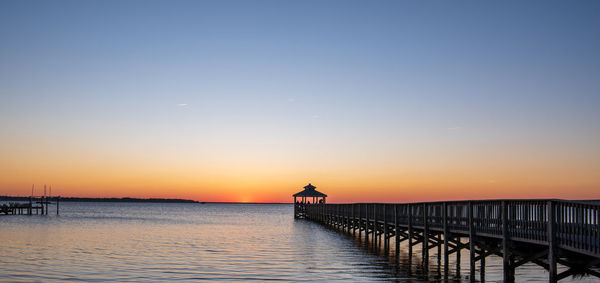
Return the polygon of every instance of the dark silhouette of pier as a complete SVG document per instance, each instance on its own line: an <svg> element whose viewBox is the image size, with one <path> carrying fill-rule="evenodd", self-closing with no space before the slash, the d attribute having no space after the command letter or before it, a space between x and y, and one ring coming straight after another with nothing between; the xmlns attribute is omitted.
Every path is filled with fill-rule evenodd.
<svg viewBox="0 0 600 283"><path fill-rule="evenodd" d="M0 215L32 215L36 214L43 215L48 215L49 209L49 204L56 204L56 213L58 216L59 212L60 196L53 197L45 196L29 196L27 202L23 203L11 202L7 204L0 205Z"/></svg>
<svg viewBox="0 0 600 283"><path fill-rule="evenodd" d="M309 203L295 203L295 217L315 221L360 238L364 237L366 241L378 246L383 244L386 251L390 246L390 241L394 238L397 254L401 242L407 241L409 257L413 255L412 248L417 245L421 246L423 270L428 270L430 249L438 248L438 257L443 256L443 278L447 280L450 270L449 257L453 255L457 258L455 272L460 275L460 258L462 249L469 249L469 277L472 282L476 280L476 267L479 263L479 281L485 282L485 258L491 255L502 256L503 264L504 282L515 282L515 269L529 262L539 265L549 271L549 282L556 282L569 276L586 274L600 277L600 201L572 201L553 199L536 199L534 200L491 200L436 202L393 204L369 203L341 204ZM565 271L558 273L557 265L568 267Z"/></svg>

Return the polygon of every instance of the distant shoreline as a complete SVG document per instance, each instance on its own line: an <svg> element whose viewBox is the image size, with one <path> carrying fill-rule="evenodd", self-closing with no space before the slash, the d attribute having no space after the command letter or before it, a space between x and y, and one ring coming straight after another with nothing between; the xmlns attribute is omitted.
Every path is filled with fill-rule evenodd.
<svg viewBox="0 0 600 283"><path fill-rule="evenodd" d="M154 203L202 203L194 200L180 199L158 198L133 198L129 197L117 198L98 198L76 197L60 197L60 201L71 202L119 202ZM28 201L30 197L18 196L0 196L0 201Z"/></svg>
<svg viewBox="0 0 600 283"><path fill-rule="evenodd" d="M64 202L110 202L133 203L187 203L210 204L291 204L293 203L277 202L213 202L207 201L207 202L184 199L170 198L134 198L130 197L116 198L98 198L76 197L61 197L59 201ZM0 196L0 201L28 201L30 197L24 196Z"/></svg>

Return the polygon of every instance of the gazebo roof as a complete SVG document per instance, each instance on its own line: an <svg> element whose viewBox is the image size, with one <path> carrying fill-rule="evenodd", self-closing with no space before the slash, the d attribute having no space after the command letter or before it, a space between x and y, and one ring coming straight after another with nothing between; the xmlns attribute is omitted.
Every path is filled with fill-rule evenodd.
<svg viewBox="0 0 600 283"><path fill-rule="evenodd" d="M292 196L296 197L327 197L327 195L316 190L315 191L316 187L309 183L308 185L304 187L304 190L297 193Z"/></svg>

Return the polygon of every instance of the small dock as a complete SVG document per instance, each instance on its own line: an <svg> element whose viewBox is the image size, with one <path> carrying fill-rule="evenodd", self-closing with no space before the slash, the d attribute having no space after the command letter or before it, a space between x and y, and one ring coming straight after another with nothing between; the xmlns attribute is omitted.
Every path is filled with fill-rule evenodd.
<svg viewBox="0 0 600 283"><path fill-rule="evenodd" d="M7 204L0 205L0 215L48 215L49 211L49 206L54 203L56 210L56 214L59 215L59 210L60 196L51 197L47 196L31 196L27 202L11 202Z"/></svg>

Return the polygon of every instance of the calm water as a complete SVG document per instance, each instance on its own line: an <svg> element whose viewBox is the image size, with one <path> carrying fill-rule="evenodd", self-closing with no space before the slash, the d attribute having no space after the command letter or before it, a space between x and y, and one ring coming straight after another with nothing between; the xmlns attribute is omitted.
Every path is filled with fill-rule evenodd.
<svg viewBox="0 0 600 283"><path fill-rule="evenodd" d="M398 265L393 251L389 254L369 247L358 240L311 222L293 219L293 205L223 204L152 204L130 203L61 203L61 216L0 216L0 281L14 282L85 281L182 281L205 280L258 281L271 280L300 281L324 280L331 281L404 281L421 282L427 279L435 282L438 273L434 251L430 260L432 266L426 278L416 256L409 265L406 254L401 251ZM517 270L517 281L547 281L547 272L534 265L525 265ZM486 273L488 281L502 280L500 258L488 258ZM463 255L463 274L459 279L467 280L468 266L468 252ZM588 282L599 282L593 278L584 278Z"/></svg>

